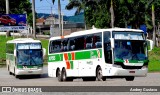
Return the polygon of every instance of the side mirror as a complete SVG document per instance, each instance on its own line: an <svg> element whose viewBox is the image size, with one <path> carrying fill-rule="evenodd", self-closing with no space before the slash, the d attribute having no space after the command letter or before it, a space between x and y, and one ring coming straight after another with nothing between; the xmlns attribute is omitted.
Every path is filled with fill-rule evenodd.
<svg viewBox="0 0 160 95"><path fill-rule="evenodd" d="M114 38L110 38L111 44L111 48L114 48Z"/></svg>
<svg viewBox="0 0 160 95"><path fill-rule="evenodd" d="M46 49L44 47L43 49L43 57L45 57L46 53Z"/></svg>
<svg viewBox="0 0 160 95"><path fill-rule="evenodd" d="M16 57L17 54L15 48L14 51L14 56Z"/></svg>
<svg viewBox="0 0 160 95"><path fill-rule="evenodd" d="M153 41L148 39L147 39L148 51L151 51L153 48Z"/></svg>

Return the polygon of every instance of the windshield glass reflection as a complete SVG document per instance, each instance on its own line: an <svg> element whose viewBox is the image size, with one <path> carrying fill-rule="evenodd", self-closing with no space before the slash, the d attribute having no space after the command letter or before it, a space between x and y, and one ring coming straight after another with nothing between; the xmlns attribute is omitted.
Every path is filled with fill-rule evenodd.
<svg viewBox="0 0 160 95"><path fill-rule="evenodd" d="M18 60L18 64L21 65L39 65L43 63L42 56L42 51L40 50L34 50L28 49L30 50L18 50L18 55L17 53L18 57L17 56Z"/></svg>
<svg viewBox="0 0 160 95"><path fill-rule="evenodd" d="M115 44L114 53L115 59L119 59L126 60L124 59L133 60L145 60L147 57L146 50L147 46L145 41L132 41L134 40L130 41L132 40L128 41L120 40L115 40Z"/></svg>

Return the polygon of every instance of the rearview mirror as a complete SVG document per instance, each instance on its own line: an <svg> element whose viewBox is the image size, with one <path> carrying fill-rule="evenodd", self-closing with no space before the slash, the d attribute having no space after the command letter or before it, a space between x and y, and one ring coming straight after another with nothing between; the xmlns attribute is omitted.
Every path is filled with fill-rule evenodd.
<svg viewBox="0 0 160 95"><path fill-rule="evenodd" d="M14 55L16 58L17 53L16 55L16 49L14 49Z"/></svg>
<svg viewBox="0 0 160 95"><path fill-rule="evenodd" d="M111 48L114 48L114 38L110 38L111 44Z"/></svg>
<svg viewBox="0 0 160 95"><path fill-rule="evenodd" d="M148 39L147 39L148 51L151 51L153 48L153 41Z"/></svg>
<svg viewBox="0 0 160 95"><path fill-rule="evenodd" d="M43 49L43 57L45 57L46 53L46 49L44 47Z"/></svg>

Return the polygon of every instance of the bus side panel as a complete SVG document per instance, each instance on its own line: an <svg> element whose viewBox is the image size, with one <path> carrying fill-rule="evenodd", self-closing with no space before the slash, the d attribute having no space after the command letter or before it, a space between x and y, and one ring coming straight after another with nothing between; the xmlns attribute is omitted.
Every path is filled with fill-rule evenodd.
<svg viewBox="0 0 160 95"><path fill-rule="evenodd" d="M7 56L8 60L8 67L9 65L10 72L15 73L16 70L15 66L16 62L15 64L15 58L13 54L7 54L8 58Z"/></svg>
<svg viewBox="0 0 160 95"><path fill-rule="evenodd" d="M66 66L66 69L67 77L79 77L79 61L77 60L71 60L73 61L68 61L69 62L67 63L67 60L66 62L65 60L66 64L65 62ZM68 67L67 65L68 64Z"/></svg>

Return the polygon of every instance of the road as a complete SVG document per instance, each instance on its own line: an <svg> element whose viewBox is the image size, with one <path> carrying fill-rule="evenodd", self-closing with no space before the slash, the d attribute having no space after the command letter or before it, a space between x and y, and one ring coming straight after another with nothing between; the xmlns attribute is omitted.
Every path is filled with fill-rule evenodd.
<svg viewBox="0 0 160 95"><path fill-rule="evenodd" d="M13 75L9 75L7 69L3 67L4 68L0 68L0 86L61 86L59 87L68 86L160 86L160 73L148 73L147 77L136 77L134 81L127 81L124 79L108 79L105 81L95 81L83 82L83 80L81 79L76 79L72 82L58 82L57 78L52 78L48 77L47 72L47 67L44 67L44 74L40 77L42 78L34 77L35 76L29 77L29 76L18 79L16 79ZM104 92L99 92L99 95L103 95L107 93ZM66 92L60 94L66 94L68 95L72 93ZM154 95L159 95L160 93L156 92L155 91ZM80 92L83 94L87 94L87 92ZM152 93L150 92L146 93L149 95ZM96 95L94 92L92 95ZM124 92L127 93L132 93L130 92ZM41 95L42 94L35 94L37 95ZM45 95L44 92L42 95ZM112 95L112 92L108 92L111 93ZM55 93L58 94L58 93L59 92ZM141 92L144 93L146 92ZM121 93L120 91L119 93ZM71 94L73 95L73 93ZM4 95L6 95L5 93ZM9 93L8 95L10 95ZM48 95L47 93L46 95Z"/></svg>

